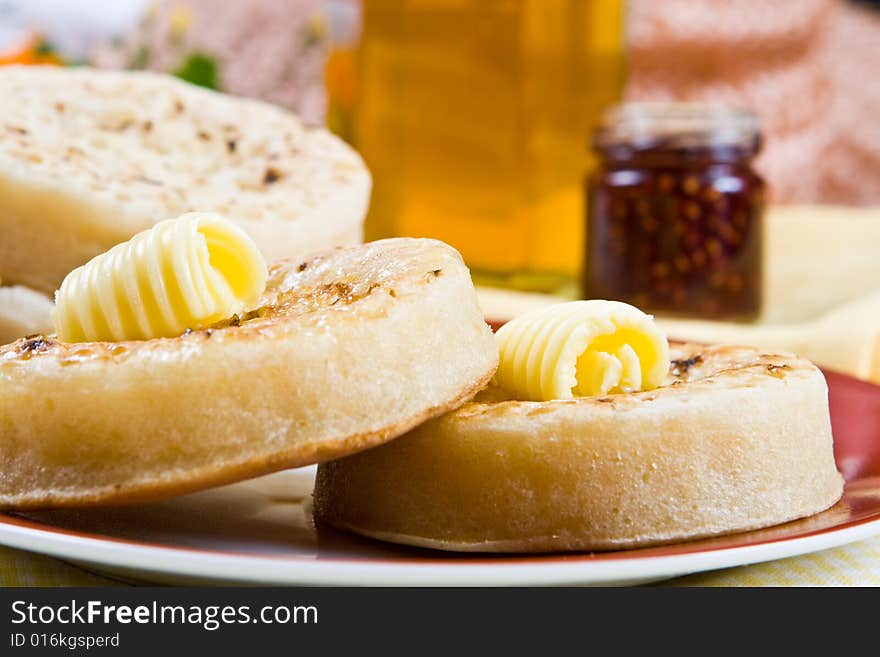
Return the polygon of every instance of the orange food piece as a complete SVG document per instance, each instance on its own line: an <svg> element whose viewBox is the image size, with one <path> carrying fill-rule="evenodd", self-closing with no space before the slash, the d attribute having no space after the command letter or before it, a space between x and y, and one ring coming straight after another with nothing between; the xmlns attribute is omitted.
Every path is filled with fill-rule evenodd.
<svg viewBox="0 0 880 657"><path fill-rule="evenodd" d="M4 53L0 53L0 66L7 65L63 65L64 61L58 55L53 52L47 52L42 47L44 41L41 37L34 35L20 46Z"/></svg>

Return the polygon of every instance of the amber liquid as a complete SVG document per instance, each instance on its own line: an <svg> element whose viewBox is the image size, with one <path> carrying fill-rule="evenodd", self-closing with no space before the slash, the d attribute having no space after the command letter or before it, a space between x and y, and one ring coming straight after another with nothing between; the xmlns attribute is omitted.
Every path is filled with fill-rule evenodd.
<svg viewBox="0 0 880 657"><path fill-rule="evenodd" d="M602 110L620 98L623 81L623 0L363 0L362 35L348 67L343 53L332 54L328 68L331 126L351 141L364 157L374 177L374 191L367 226L367 239L395 236L430 236L450 243L461 252L478 282L555 292L576 290L582 263L584 231L582 181L590 166L587 139Z"/></svg>

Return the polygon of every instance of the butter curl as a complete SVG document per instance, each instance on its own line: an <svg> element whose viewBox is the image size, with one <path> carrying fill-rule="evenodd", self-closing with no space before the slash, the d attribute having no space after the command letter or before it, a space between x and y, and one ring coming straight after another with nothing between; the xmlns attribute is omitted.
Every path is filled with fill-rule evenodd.
<svg viewBox="0 0 880 657"><path fill-rule="evenodd" d="M496 334L500 352L500 365L496 375L496 383L522 400L542 401L629 392L652 389L662 384L669 371L669 348L667 338L651 317L633 306L621 302L601 300L565 302L521 315L500 328Z"/></svg>
<svg viewBox="0 0 880 657"><path fill-rule="evenodd" d="M216 214L188 213L176 219L166 220L99 255L67 275L56 295L53 320L59 339L69 342L138 340L181 335L188 329L202 328L247 309L258 300L265 288L268 274L265 261L252 239L239 227Z"/></svg>

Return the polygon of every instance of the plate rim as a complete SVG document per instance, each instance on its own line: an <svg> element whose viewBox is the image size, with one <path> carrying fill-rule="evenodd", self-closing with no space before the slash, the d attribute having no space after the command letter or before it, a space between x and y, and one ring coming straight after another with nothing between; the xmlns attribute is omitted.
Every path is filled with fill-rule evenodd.
<svg viewBox="0 0 880 657"><path fill-rule="evenodd" d="M798 556L851 543L880 534L880 510L861 518L848 520L837 525L807 531L794 537L762 539L750 544L721 547L705 547L681 553L641 556L629 551L496 557L455 558L442 556L426 561L379 558L294 557L219 551L183 546L173 546L93 534L55 527L6 513L0 514L0 544L92 566L98 571L104 567L151 575L168 575L213 583L245 583L254 585L407 586L496 586L582 584L607 584L668 579L682 575Z"/></svg>

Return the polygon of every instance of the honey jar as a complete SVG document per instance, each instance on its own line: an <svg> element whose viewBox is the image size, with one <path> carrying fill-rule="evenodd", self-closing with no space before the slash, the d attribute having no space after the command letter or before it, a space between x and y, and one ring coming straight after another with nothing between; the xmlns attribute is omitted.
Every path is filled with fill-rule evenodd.
<svg viewBox="0 0 880 657"><path fill-rule="evenodd" d="M621 99L626 73L625 0L335 0L330 6L347 7L346 15L360 17L344 45L332 46L327 65L328 125L359 150L372 174L373 190L364 232L367 240L399 236L438 238L456 248L464 258L477 284L574 296L579 288L584 240L583 178L595 163L583 144L585 135L596 126L604 109Z"/></svg>
<svg viewBox="0 0 880 657"><path fill-rule="evenodd" d="M760 314L762 293L762 219L766 184L751 166L761 144L758 118L751 112L726 106L690 103L623 103L606 112L591 142L601 163L587 181L587 234L582 291L585 297L622 300L650 312L675 316L749 320Z"/></svg>

